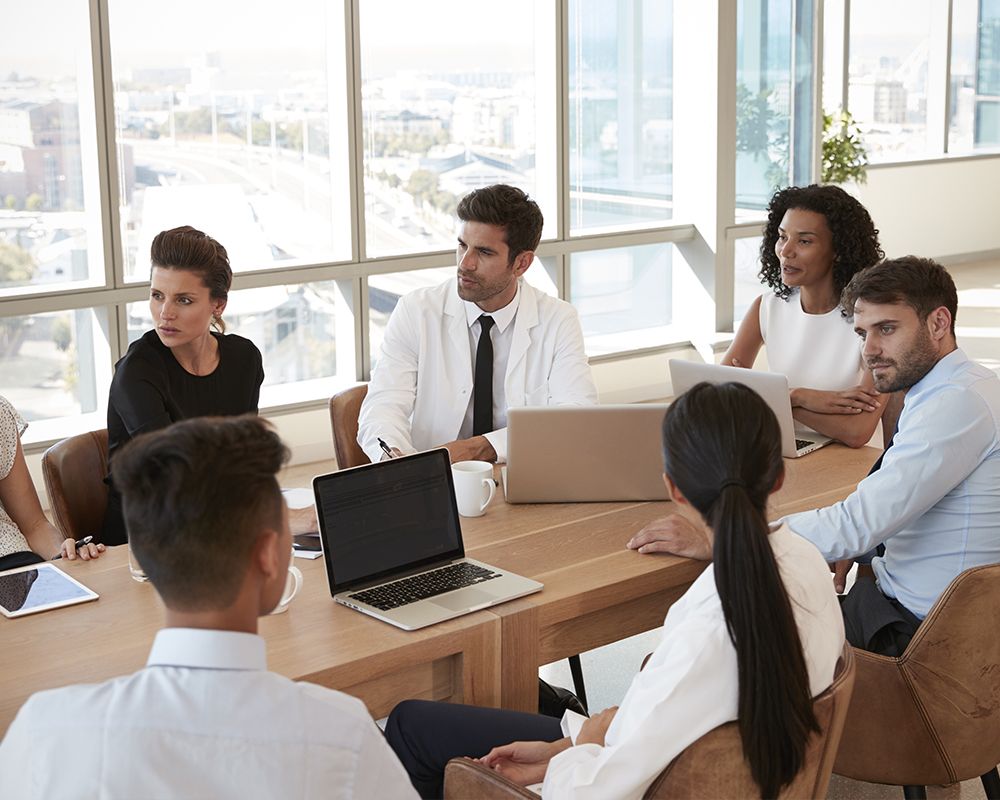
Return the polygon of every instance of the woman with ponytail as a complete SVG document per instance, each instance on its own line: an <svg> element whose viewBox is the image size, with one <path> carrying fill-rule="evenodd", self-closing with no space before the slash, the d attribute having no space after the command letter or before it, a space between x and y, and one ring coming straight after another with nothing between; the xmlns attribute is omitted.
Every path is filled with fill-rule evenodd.
<svg viewBox="0 0 1000 800"><path fill-rule="evenodd" d="M224 313L233 276L226 250L217 240L188 225L160 232L151 245L150 308L154 328L131 344L125 356L116 364L108 406L109 459L135 436L190 417L223 416L257 413L260 387L264 376L260 351L247 338L225 333ZM107 476L109 499L101 541L109 546L125 543L127 536L122 515L120 496Z"/></svg>
<svg viewBox="0 0 1000 800"><path fill-rule="evenodd" d="M662 639L643 670L634 678L620 706L586 719L568 711L562 720L512 712L421 701L402 702L390 715L385 735L423 797L440 797L445 763L453 756L470 755L521 785L539 784L543 798L639 798L662 770L688 746L716 726L738 720L744 755L765 799L777 796L802 768L809 738L818 730L811 700L830 685L844 641L842 618L826 564L815 547L786 528L771 529L766 520L767 498L782 485L783 469L778 422L764 401L744 385L697 385L670 405L663 423L665 481L679 512L703 530L714 551L714 562L670 608L661 631Z"/></svg>

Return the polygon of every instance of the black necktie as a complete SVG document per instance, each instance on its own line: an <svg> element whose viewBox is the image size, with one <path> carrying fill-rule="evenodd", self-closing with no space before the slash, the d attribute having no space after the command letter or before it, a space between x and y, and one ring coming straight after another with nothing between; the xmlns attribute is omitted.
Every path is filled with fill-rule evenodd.
<svg viewBox="0 0 1000 800"><path fill-rule="evenodd" d="M493 363L494 355L490 331L495 322L492 317L484 314L478 318L481 328L476 355L474 379L473 418L473 435L477 436L493 431Z"/></svg>

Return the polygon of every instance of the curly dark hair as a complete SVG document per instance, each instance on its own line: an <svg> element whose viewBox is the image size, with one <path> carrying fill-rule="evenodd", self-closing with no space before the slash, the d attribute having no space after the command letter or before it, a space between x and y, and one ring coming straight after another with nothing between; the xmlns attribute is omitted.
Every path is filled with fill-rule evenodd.
<svg viewBox="0 0 1000 800"><path fill-rule="evenodd" d="M780 263L775 251L779 225L788 209L802 209L823 215L831 232L835 259L833 277L835 291L839 295L855 273L878 262L885 257L879 242L878 233L868 212L860 202L838 186L813 184L805 187L788 187L775 192L770 201L760 251L761 269L757 276L782 299L787 299L792 290L782 282Z"/></svg>

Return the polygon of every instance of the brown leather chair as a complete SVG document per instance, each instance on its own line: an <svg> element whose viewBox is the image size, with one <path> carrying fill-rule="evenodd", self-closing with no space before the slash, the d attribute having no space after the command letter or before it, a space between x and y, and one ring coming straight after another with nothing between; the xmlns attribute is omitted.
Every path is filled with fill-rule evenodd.
<svg viewBox="0 0 1000 800"><path fill-rule="evenodd" d="M643 795L649 800L665 800L669 798L689 798L693 800L715 800L721 797L759 797L760 792L743 757L741 740L736 722L731 722L713 729L688 747L663 770ZM783 799L825 797L854 682L854 654L848 645L837 665L832 685L814 700L814 708L822 733L813 737L807 750L805 764L798 776L778 796ZM446 767L444 797L457 799L471 797L495 800L503 798L538 798L534 794L470 759L453 759Z"/></svg>
<svg viewBox="0 0 1000 800"><path fill-rule="evenodd" d="M346 468L370 463L370 460L358 443L358 422L361 406L367 393L367 384L362 384L337 392L329 401L329 405L334 445L334 450L338 468Z"/></svg>
<svg viewBox="0 0 1000 800"><path fill-rule="evenodd" d="M834 770L837 774L862 781L903 786L905 797L926 797L924 786L950 784L980 776L989 798L1000 798L1000 780L996 767L1000 760L1000 637L996 634L1000 615L1000 564L969 569L954 579L935 604L900 658L892 658L856 650L857 672L856 686Z"/></svg>
<svg viewBox="0 0 1000 800"><path fill-rule="evenodd" d="M49 500L56 526L69 538L79 539L89 535L100 535L107 507L108 488L104 481L108 471L108 431L103 429L70 437L55 444L46 451L42 459L42 469Z"/></svg>

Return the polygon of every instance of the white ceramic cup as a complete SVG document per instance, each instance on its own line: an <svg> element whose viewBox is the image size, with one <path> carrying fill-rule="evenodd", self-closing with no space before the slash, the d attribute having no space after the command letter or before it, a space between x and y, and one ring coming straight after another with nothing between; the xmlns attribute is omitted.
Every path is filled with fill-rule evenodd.
<svg viewBox="0 0 1000 800"><path fill-rule="evenodd" d="M493 480L493 465L483 461L462 461L452 465L455 493L459 514L466 517L477 517L483 515L487 507L494 497L496 486Z"/></svg>
<svg viewBox="0 0 1000 800"><path fill-rule="evenodd" d="M281 598L276 606L270 613L272 615L283 613L287 610L290 604L301 588L303 583L303 575L297 566L290 564L288 568L288 573L286 579L286 585Z"/></svg>

